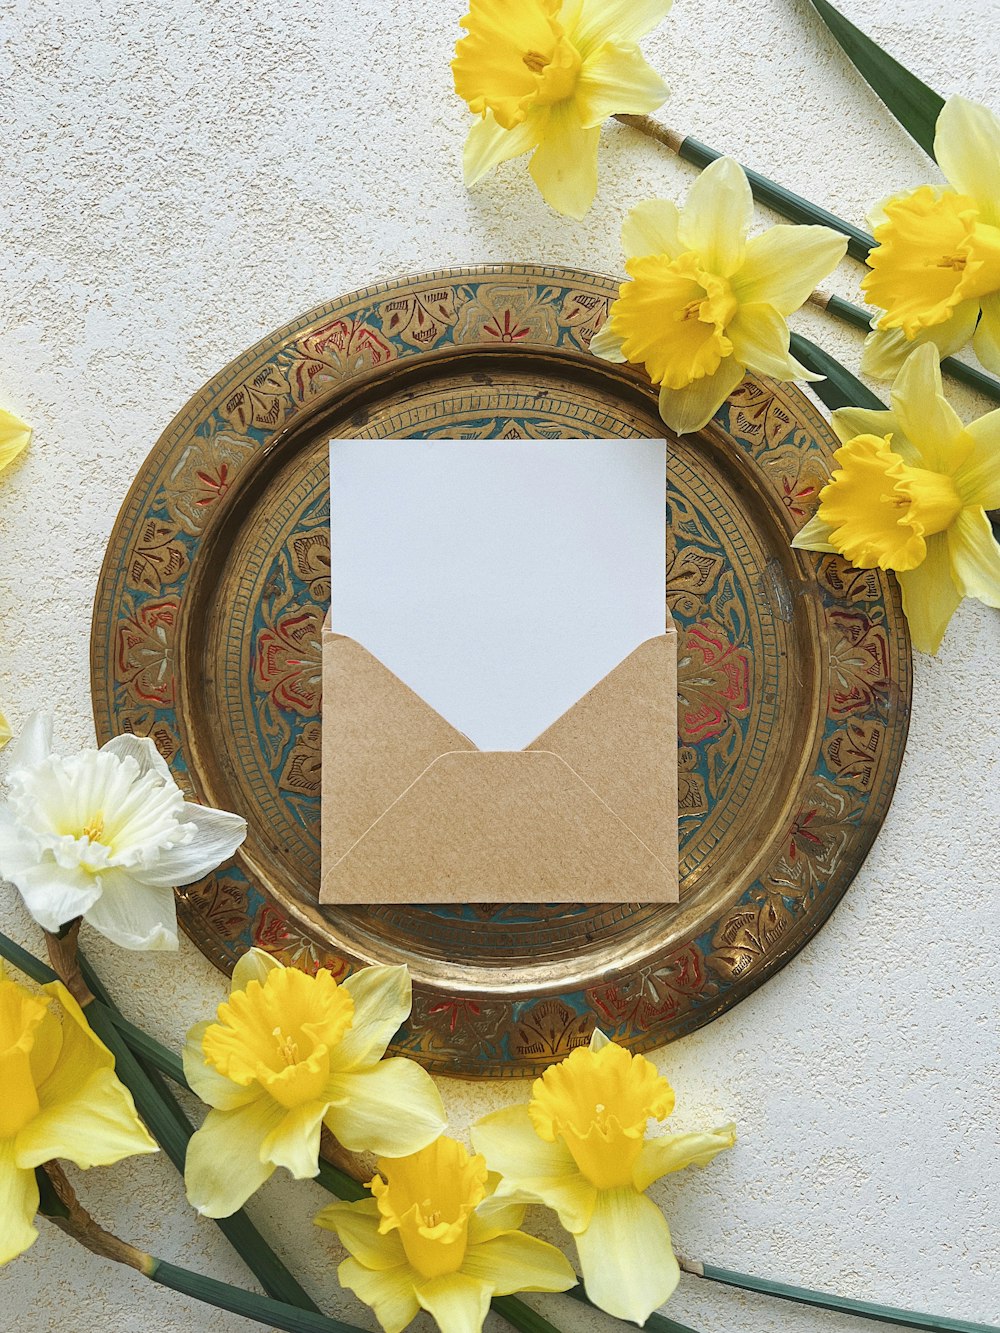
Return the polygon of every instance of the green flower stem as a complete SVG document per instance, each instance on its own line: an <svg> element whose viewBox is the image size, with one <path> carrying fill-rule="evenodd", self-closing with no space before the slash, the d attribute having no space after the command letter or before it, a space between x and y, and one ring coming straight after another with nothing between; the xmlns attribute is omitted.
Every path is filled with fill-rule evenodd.
<svg viewBox="0 0 1000 1333"><path fill-rule="evenodd" d="M847 406L858 407L878 411L888 410L884 403L838 361L802 335L792 333L790 340L790 350L793 356L813 372L824 376L823 380L810 383L809 387L829 409L834 410Z"/></svg>
<svg viewBox="0 0 1000 1333"><path fill-rule="evenodd" d="M941 369L954 379L967 385L995 401L1000 403L1000 381L989 375L952 357L941 360ZM871 312L836 295L816 290L810 297L810 301L843 321L866 332L870 329Z"/></svg>
<svg viewBox="0 0 1000 1333"><path fill-rule="evenodd" d="M697 1333L697 1331L670 1318L654 1312L647 1319L642 1328L650 1333ZM569 1290L568 1294L578 1301L595 1309L601 1309L587 1295L583 1283L579 1281L577 1286Z"/></svg>
<svg viewBox="0 0 1000 1333"><path fill-rule="evenodd" d="M865 261L875 242L871 234L807 200L757 172L743 167L755 199L794 223L822 225L833 229L848 237L848 253L861 262ZM705 167L725 155L690 136L682 136L649 117L621 113L615 118L654 139L685 160L701 168Z"/></svg>
<svg viewBox="0 0 1000 1333"><path fill-rule="evenodd" d="M90 1026L114 1055L117 1075L131 1092L140 1116L179 1172L183 1174L187 1145L194 1131L183 1110L159 1075L160 1069L184 1085L181 1063L151 1038L121 1017L96 972L81 958L81 970L90 989L98 997L85 1008ZM318 1308L280 1259L273 1252L242 1209L228 1218L216 1219L217 1225L267 1292L272 1297L302 1309L319 1313ZM0 932L0 954L41 985L58 979L55 973L33 955ZM147 1070L130 1047L130 1036L154 1067Z"/></svg>
<svg viewBox="0 0 1000 1333"><path fill-rule="evenodd" d="M724 1269L698 1263L682 1265L686 1271L703 1278L737 1288L816 1308L909 1329L922 1330L926 1333L1000 1333L998 1326L932 1315L850 1299L778 1282L761 1279Z"/></svg>
<svg viewBox="0 0 1000 1333"><path fill-rule="evenodd" d="M288 1333L363 1333L358 1327L323 1314L315 1309L302 1309L292 1304L252 1293L212 1278L181 1268L162 1260L153 1259L148 1275L154 1282L214 1306Z"/></svg>

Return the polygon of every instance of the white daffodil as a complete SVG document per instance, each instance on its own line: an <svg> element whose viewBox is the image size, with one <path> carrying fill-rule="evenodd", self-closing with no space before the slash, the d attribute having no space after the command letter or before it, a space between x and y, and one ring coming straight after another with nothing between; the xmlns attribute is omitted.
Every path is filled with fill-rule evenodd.
<svg viewBox="0 0 1000 1333"><path fill-rule="evenodd" d="M10 799L0 810L0 875L14 883L35 921L52 933L79 916L120 947L143 950L177 948L174 888L200 879L233 855L246 836L246 822L240 816L187 802L151 739L125 735L115 737L101 748L64 758L52 753L52 720L37 714L29 720L12 753L7 782Z"/></svg>

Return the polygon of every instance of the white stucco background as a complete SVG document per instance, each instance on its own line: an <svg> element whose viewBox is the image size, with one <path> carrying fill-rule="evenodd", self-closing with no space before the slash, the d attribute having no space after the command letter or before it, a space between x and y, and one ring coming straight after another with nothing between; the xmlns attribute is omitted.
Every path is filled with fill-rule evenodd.
<svg viewBox="0 0 1000 1333"><path fill-rule="evenodd" d="M458 166L467 117L452 93L448 66L462 0L328 0L322 7L302 0L3 0L0 4L0 218L0 401L35 425L32 449L0 482L0 702L16 728L34 708L52 707L66 749L91 743L87 644L91 602L107 537L135 470L177 408L234 355L302 310L380 277L463 262L531 260L620 271L619 222L629 205L652 194L683 195L695 172L619 125L603 133L599 200L581 224L549 213L517 162L468 194ZM1000 614L972 604L959 610L939 657L916 660L911 736L895 800L872 854L828 926L773 980L722 1019L655 1056L679 1092L678 1129L736 1120L741 1141L705 1172L689 1172L656 1186L681 1254L745 1272L966 1319L1000 1320L997 965ZM856 223L883 194L936 178L932 167L854 74L805 0L682 0L645 48L674 91L661 119L732 154ZM0 1325L27 1333L104 1330L233 1333L252 1325L168 1292L86 1253L45 1223L34 1249L0 1273ZM968 0L958 17L946 0L843 0L843 8L936 88L998 103L996 0ZM247 1276L213 1224L190 1213L174 1170L163 1157L74 1176L93 1212L113 1230L162 1257L241 1283ZM87 934L85 947L131 1016L172 1045L224 996L224 980L185 939L178 956L128 955ZM252 1200L249 1211L327 1310L373 1330L372 1315L336 1285L337 1243L310 1223L326 1197L317 1186L277 1176ZM781 1304L684 1277L668 1313L703 1333L864 1333L877 1325ZM443 1089L454 1133L486 1110L527 1097L527 1086L449 1083ZM856 370L862 337L810 311L793 322ZM0 889L0 928L38 951L39 935L10 889ZM611 1329L613 1322L553 1298L565 1331ZM846 263L831 284L855 299L861 270ZM970 418L989 406L955 386L952 401Z"/></svg>

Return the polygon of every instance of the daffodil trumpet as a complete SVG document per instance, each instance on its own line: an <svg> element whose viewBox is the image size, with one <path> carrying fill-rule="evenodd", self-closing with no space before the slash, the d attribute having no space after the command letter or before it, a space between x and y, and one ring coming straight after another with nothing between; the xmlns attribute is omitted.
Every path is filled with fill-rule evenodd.
<svg viewBox="0 0 1000 1333"><path fill-rule="evenodd" d="M891 379L914 346L931 343L941 358L957 351L970 341L977 358L988 370L1000 375L1000 118L986 108L959 96L947 99L935 124L934 154L947 183L924 186L886 199L870 216L876 245L868 260L871 270L861 286L869 302L881 310L865 348L861 370L877 378Z"/></svg>
<svg viewBox="0 0 1000 1333"><path fill-rule="evenodd" d="M891 411L844 408L832 414L832 425L842 443L834 456L836 467L828 484L821 489L817 511L792 541L797 549L836 553L858 567L895 571L914 647L935 654L952 615L964 596L1000 608L1000 546L994 538L986 511L1000 506L1000 409L965 425L943 395L936 347L926 343L910 353L891 391Z"/></svg>
<svg viewBox="0 0 1000 1333"><path fill-rule="evenodd" d="M846 238L824 227L775 226L760 236L747 237L754 204L744 172L732 158L721 158L708 167L692 186L683 210L666 200L650 200L636 206L626 217L621 234L629 280L622 284L605 323L591 341L591 351L605 359L642 365L659 391L659 411L666 424L678 435L702 428L749 371L780 380L809 380L817 378L790 355L787 317L808 299L818 280L830 272L846 251Z"/></svg>
<svg viewBox="0 0 1000 1333"><path fill-rule="evenodd" d="M610 1314L642 1324L672 1293L680 1276L667 1222L645 1191L658 1178L691 1165L705 1165L736 1141L733 1125L701 1133L647 1136L648 1120L662 1121L674 1111L674 1091L649 1060L630 1053L595 1030L589 1047L579 1048L534 1081L531 1103L498 1111L479 1121L472 1129L473 1144L491 1169L501 1175L496 1197L543 1204L555 1210L561 1223L574 1236L589 1300Z"/></svg>
<svg viewBox="0 0 1000 1333"><path fill-rule="evenodd" d="M189 1144L185 1174L188 1199L201 1214L225 1218L242 1206L279 1166L298 1180L318 1175L321 1131L324 1124L346 1150L402 1157L419 1149L441 1134L446 1121L440 1096L430 1076L414 1062L403 1058L383 1059L387 1046L411 1010L411 985L406 967L368 967L339 982L324 968L311 975L285 966L261 950L251 949L235 966L230 999L219 1006L216 1021L197 1024L189 1032L184 1051L184 1071L191 1089L212 1108Z"/></svg>
<svg viewBox="0 0 1000 1333"><path fill-rule="evenodd" d="M531 151L530 173L547 203L557 211L575 218L583 217L593 202L597 187L598 142L602 123L615 112L648 112L660 105L669 93L665 84L643 58L636 43L667 15L672 0L481 0L470 0L470 11L460 22L469 34L458 42L452 67L456 91L477 118L468 135L464 153L464 178L470 186L501 162Z"/></svg>
<svg viewBox="0 0 1000 1333"><path fill-rule="evenodd" d="M442 1333L479 1333L493 1297L525 1291L568 1291L577 1279L565 1256L555 1247L520 1231L526 1205L496 1196L497 1178L489 1176L484 1158L470 1155L458 1141L443 1135L417 1153L394 1159L379 1159L377 1175L368 1184L374 1198L357 1202L330 1204L316 1216L316 1224L336 1233L349 1254L337 1269L341 1283L372 1308L385 1333L400 1333L423 1308L431 1314Z"/></svg>

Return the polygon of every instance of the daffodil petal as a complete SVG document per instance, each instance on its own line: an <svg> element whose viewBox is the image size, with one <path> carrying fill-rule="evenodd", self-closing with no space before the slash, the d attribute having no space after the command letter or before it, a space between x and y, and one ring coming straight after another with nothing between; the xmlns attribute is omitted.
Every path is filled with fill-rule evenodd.
<svg viewBox="0 0 1000 1333"><path fill-rule="evenodd" d="M341 1285L352 1292L374 1311L385 1333L400 1333L419 1312L420 1306L414 1292L412 1271L406 1266L385 1270L371 1270L352 1258L347 1258L338 1267L338 1277Z"/></svg>
<svg viewBox="0 0 1000 1333"><path fill-rule="evenodd" d="M907 356L919 346L930 343L937 347L939 358L952 355L966 344L973 335L980 310L980 298L960 302L946 322L920 330L912 340L907 338L902 329L875 330L866 337L860 367L862 373L878 380L891 380L895 378Z"/></svg>
<svg viewBox="0 0 1000 1333"><path fill-rule="evenodd" d="M596 1053L603 1049L607 1046L613 1044L611 1039L598 1027L595 1026L589 1042L589 1049Z"/></svg>
<svg viewBox="0 0 1000 1333"><path fill-rule="evenodd" d="M611 1315L640 1324L672 1295L679 1279L679 1267L673 1253L669 1228L662 1213L649 1198L630 1187L599 1192L591 1224L575 1238L588 1298Z"/></svg>
<svg viewBox="0 0 1000 1333"><path fill-rule="evenodd" d="M527 152L536 146L546 118L529 114L523 122L508 130L498 124L490 111L478 120L470 128L463 151L463 173L465 184L470 187L496 166L503 162Z"/></svg>
<svg viewBox="0 0 1000 1333"><path fill-rule="evenodd" d="M189 843L176 845L158 855L154 868L141 871L144 883L170 889L197 881L231 858L246 837L247 827L245 819L233 813L191 803L184 802L183 820L195 826L195 836Z"/></svg>
<svg viewBox="0 0 1000 1333"><path fill-rule="evenodd" d="M936 348L925 343L908 356L894 383L891 394L892 407L900 429L909 441L919 451L922 466L932 471L951 473L955 467L954 446L963 433L963 423L943 394L939 361Z"/></svg>
<svg viewBox="0 0 1000 1333"><path fill-rule="evenodd" d="M649 33L671 10L672 0L583 0L580 15L573 29L573 41L584 53L598 44L612 38L622 41L634 41Z"/></svg>
<svg viewBox="0 0 1000 1333"><path fill-rule="evenodd" d="M668 97L669 89L653 68L645 61L638 47L631 43L609 40L597 48L584 62L576 85L575 98L576 108L585 129L599 126L610 116L620 113L641 115L654 111Z"/></svg>
<svg viewBox="0 0 1000 1333"><path fill-rule="evenodd" d="M835 410L831 415L831 426L841 442L846 443L860 435L870 434L880 438L891 434L893 451L900 452L894 413L887 411L866 409L854 407L846 407Z"/></svg>
<svg viewBox="0 0 1000 1333"><path fill-rule="evenodd" d="M12 731L6 716L0 712L0 748L6 746L12 738Z"/></svg>
<svg viewBox="0 0 1000 1333"><path fill-rule="evenodd" d="M973 337L973 349L981 364L995 374L1000 375L1000 294L992 293L982 298L982 312L980 320Z"/></svg>
<svg viewBox="0 0 1000 1333"><path fill-rule="evenodd" d="M1000 607L1000 546L993 535L990 523L982 509L968 507L962 510L946 533L954 579L964 596L974 598L993 608Z"/></svg>
<svg viewBox="0 0 1000 1333"><path fill-rule="evenodd" d="M341 1072L331 1078L327 1093L332 1103L324 1119L328 1128L347 1151L372 1152L378 1156L403 1157L420 1150L443 1132L447 1122L439 1092L428 1074L410 1059L396 1058L381 1061L372 1067Z"/></svg>
<svg viewBox="0 0 1000 1333"><path fill-rule="evenodd" d="M956 94L947 99L937 119L934 146L935 157L949 184L975 200L980 209L983 221L996 226L1000 225L1000 120L986 108Z"/></svg>
<svg viewBox="0 0 1000 1333"><path fill-rule="evenodd" d="M111 753L121 760L131 758L138 764L140 777L151 771L172 786L176 784L169 767L150 738L126 733L112 738L101 747L101 752Z"/></svg>
<svg viewBox="0 0 1000 1333"><path fill-rule="evenodd" d="M101 891L100 897L83 912L85 920L101 934L122 948L141 950L175 950L178 946L175 903L172 889L141 882L122 869L114 868L102 872L98 878Z"/></svg>
<svg viewBox="0 0 1000 1333"><path fill-rule="evenodd" d="M270 972L279 969L283 966L274 956L257 947L252 947L237 960L231 979L231 993L245 990L251 981L257 981L260 985L264 984Z"/></svg>
<svg viewBox="0 0 1000 1333"><path fill-rule="evenodd" d="M13 879L30 914L43 929L55 933L66 923L86 913L101 897L103 876L91 875L77 867L62 867L51 861L44 861L15 872L7 858L0 859L0 873Z"/></svg>
<svg viewBox="0 0 1000 1333"><path fill-rule="evenodd" d="M707 1132L666 1135L646 1139L634 1171L634 1182L637 1189L643 1191L657 1179L690 1166L705 1166L720 1152L733 1146L736 1140L735 1127L731 1124Z"/></svg>
<svg viewBox="0 0 1000 1333"><path fill-rule="evenodd" d="M966 432L973 442L973 446L967 458L955 475L955 482L965 504L982 507L986 509L1000 508L1000 409L996 409L972 422L966 428Z"/></svg>
<svg viewBox="0 0 1000 1333"><path fill-rule="evenodd" d="M623 339L612 331L609 319L592 338L589 347L590 351L599 357L613 363L622 363L627 360L622 349L623 345Z"/></svg>
<svg viewBox="0 0 1000 1333"><path fill-rule="evenodd" d="M529 170L544 199L556 211L576 219L583 218L592 204L597 188L597 157L600 128L583 128L571 100L548 107L548 117L543 136L531 159Z"/></svg>
<svg viewBox="0 0 1000 1333"><path fill-rule="evenodd" d="M112 1071L105 1069L92 1074L85 1082L76 1084L73 1095L41 1111L17 1136L17 1161L19 1166L32 1168L54 1158L64 1158L83 1168L114 1163L127 1156L157 1152L157 1145L137 1120L131 1097ZM57 1067L61 1072L66 1060L65 1045Z"/></svg>
<svg viewBox="0 0 1000 1333"><path fill-rule="evenodd" d="M744 377L744 367L733 357L726 357L713 374L694 381L685 388L676 390L662 386L659 395L659 412L666 425L678 435L701 429L715 414Z"/></svg>
<svg viewBox="0 0 1000 1333"><path fill-rule="evenodd" d="M277 1167L283 1167L296 1179L314 1178L319 1172L319 1154L322 1122L326 1107L326 1102L308 1102L287 1111L261 1143L262 1157Z"/></svg>
<svg viewBox="0 0 1000 1333"><path fill-rule="evenodd" d="M0 471L7 467L27 446L31 440L32 428L11 413L0 409Z"/></svg>
<svg viewBox="0 0 1000 1333"><path fill-rule="evenodd" d="M356 971L341 984L350 994L354 1003L354 1014L351 1026L333 1053L337 1069L347 1070L380 1060L393 1037L410 1013L412 1002L412 989L409 971L405 966L371 966Z"/></svg>
<svg viewBox="0 0 1000 1333"><path fill-rule="evenodd" d="M497 1198L512 1198L522 1202L538 1202L554 1209L567 1230L575 1233L588 1225L597 1191L581 1174L572 1155L561 1138L551 1143L541 1139L530 1121L527 1105L519 1105L495 1112L479 1120L470 1131L475 1150L484 1156L491 1170L499 1172L503 1178L497 1190Z"/></svg>
<svg viewBox="0 0 1000 1333"><path fill-rule="evenodd" d="M231 1110L255 1100L259 1093L257 1089L239 1085L219 1072L205 1061L202 1050L202 1040L211 1023L206 1021L194 1025L188 1032L182 1052L182 1058L185 1077L192 1091L201 1101L218 1110Z"/></svg>
<svg viewBox="0 0 1000 1333"><path fill-rule="evenodd" d="M672 201L659 199L648 199L633 207L626 216L622 226L621 240L626 259L663 254L675 259L688 248L679 236L680 214L678 208Z"/></svg>
<svg viewBox="0 0 1000 1333"><path fill-rule="evenodd" d="M523 1223L526 1207L524 1203L516 1199L493 1194L480 1203L469 1219L469 1244L480 1244L493 1238L519 1229Z"/></svg>
<svg viewBox="0 0 1000 1333"><path fill-rule="evenodd" d="M815 286L834 269L846 252L847 238L824 226L777 225L748 241L743 265L732 279L733 292L741 304L768 304L785 317L796 310L807 300Z"/></svg>
<svg viewBox="0 0 1000 1333"><path fill-rule="evenodd" d="M793 548L814 551L824 553L838 553L838 548L831 544L830 539L833 530L830 524L823 521L817 514L807 521L794 537L791 543Z"/></svg>
<svg viewBox="0 0 1000 1333"><path fill-rule="evenodd" d="M11 750L8 763L8 769L11 773L20 768L32 767L44 761L52 752L53 724L51 714L35 713L27 719L17 740Z"/></svg>
<svg viewBox="0 0 1000 1333"><path fill-rule="evenodd" d="M491 1294L488 1284L467 1275L464 1270L424 1281L415 1287L415 1294L421 1308L429 1312L435 1320L441 1333L480 1333L489 1309Z"/></svg>
<svg viewBox="0 0 1000 1333"><path fill-rule="evenodd" d="M351 1202L335 1202L322 1209L313 1220L317 1226L335 1233L348 1253L367 1268L383 1271L398 1267L407 1261L398 1230L382 1234L379 1230L380 1216L377 1201L372 1198Z"/></svg>
<svg viewBox="0 0 1000 1333"><path fill-rule="evenodd" d="M948 623L961 600L961 594L952 576L947 535L939 532L926 539L926 554L924 560L912 570L897 574L912 644L919 651L934 655L939 647Z"/></svg>
<svg viewBox="0 0 1000 1333"><path fill-rule="evenodd" d="M734 359L756 374L768 376L779 381L803 380L814 381L824 377L810 372L789 354L790 334L785 318L769 304L742 305L727 327L726 332L732 343Z"/></svg>
<svg viewBox="0 0 1000 1333"><path fill-rule="evenodd" d="M39 1192L33 1170L21 1169L15 1164L13 1139L0 1140L0 1267L26 1251L36 1240L38 1232L33 1222L39 1203Z"/></svg>
<svg viewBox="0 0 1000 1333"><path fill-rule="evenodd" d="M233 1110L210 1110L205 1120L189 1141L185 1166L185 1182L188 1201L200 1214L216 1218L230 1216L273 1174L274 1166L260 1157L263 1143L285 1114L285 1109L268 1096L260 1096L252 1102Z"/></svg>
<svg viewBox="0 0 1000 1333"><path fill-rule="evenodd" d="M746 233L753 216L753 199L745 174L734 158L723 157L710 164L697 178L689 191L682 211L679 232L682 240L688 248L697 252L702 267L715 275L728 278L742 268L746 250Z"/></svg>
<svg viewBox="0 0 1000 1333"><path fill-rule="evenodd" d="M462 1269L463 1274L480 1280L489 1286L495 1296L524 1291L566 1291L576 1284L576 1276L564 1254L554 1246L520 1232L498 1236L481 1244L470 1244Z"/></svg>

